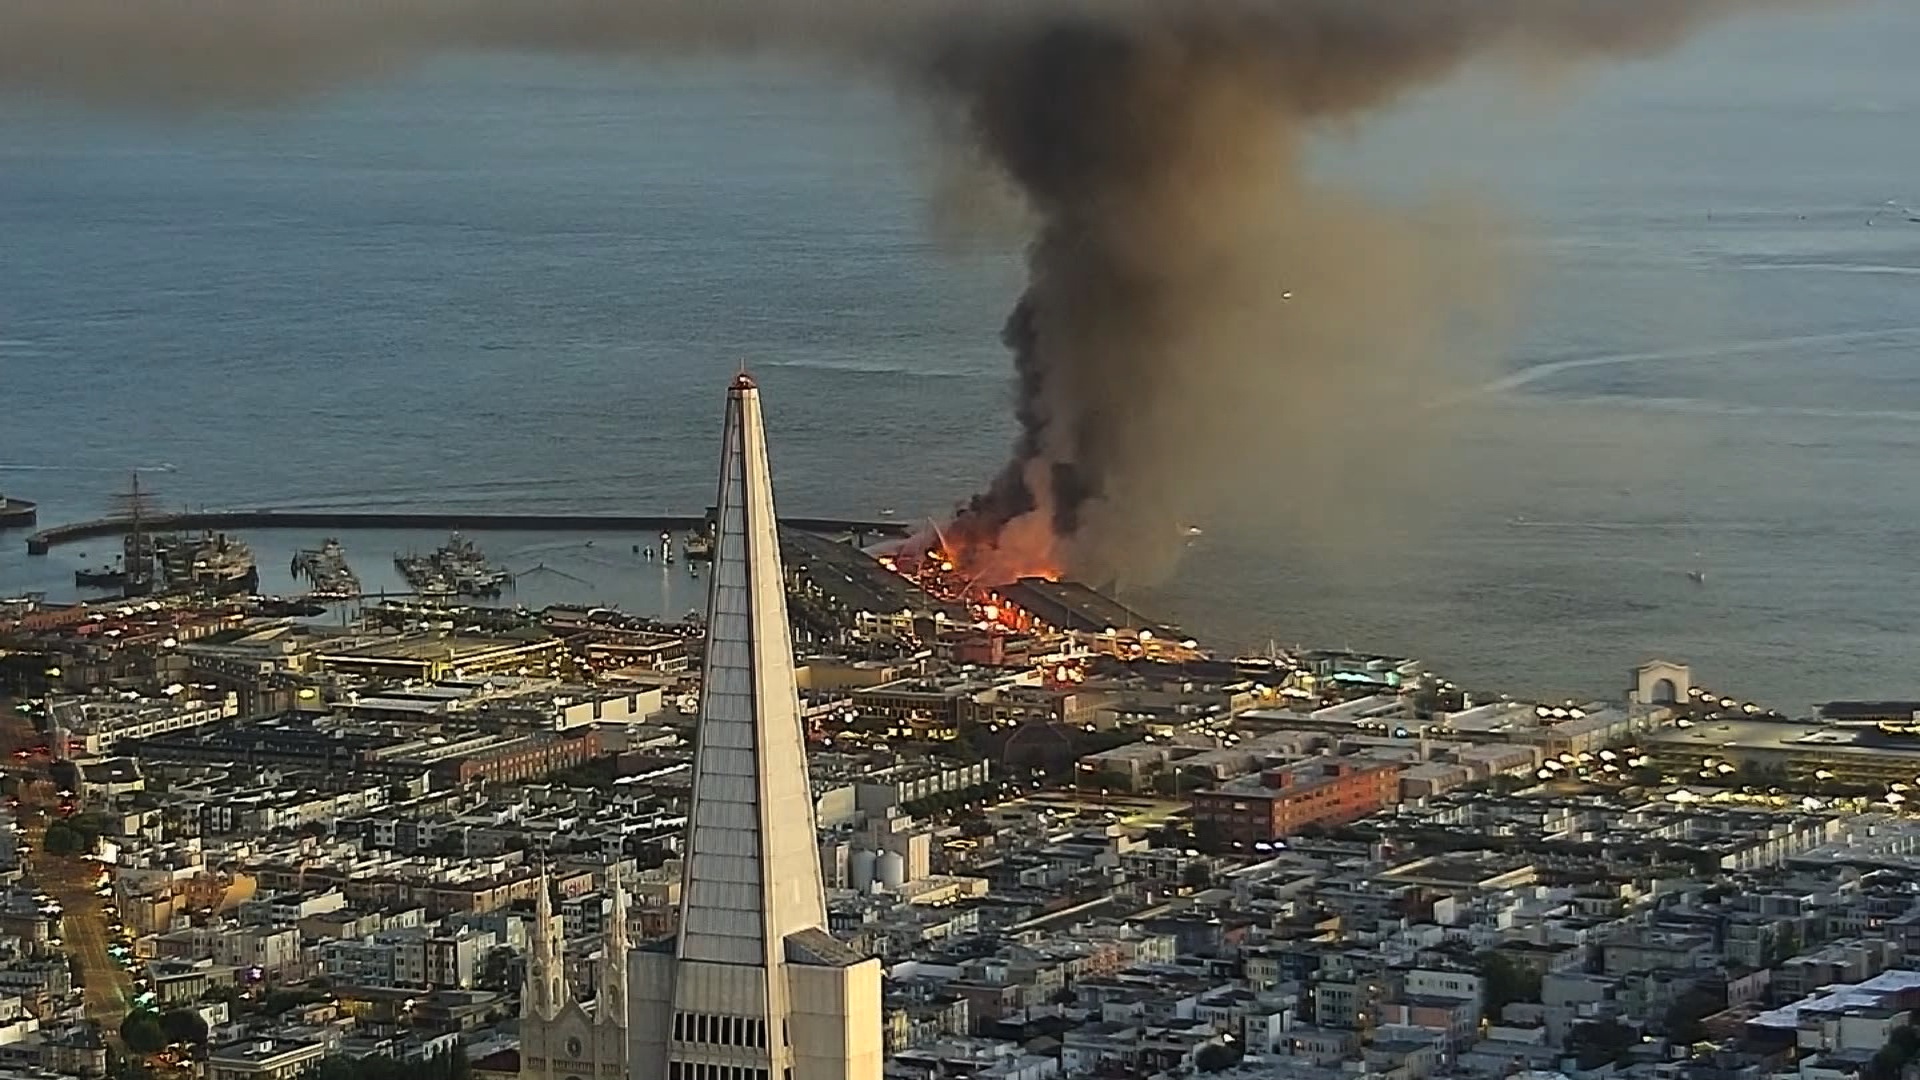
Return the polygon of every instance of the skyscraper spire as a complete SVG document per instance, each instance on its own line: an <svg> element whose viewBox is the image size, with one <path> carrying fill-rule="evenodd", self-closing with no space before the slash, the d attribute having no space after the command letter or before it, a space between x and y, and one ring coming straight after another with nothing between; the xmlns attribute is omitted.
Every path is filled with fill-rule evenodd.
<svg viewBox="0 0 1920 1080"><path fill-rule="evenodd" d="M757 386L744 372L733 380L725 416L700 714L695 751L691 822L686 853L679 952L684 959L775 966L783 933L822 925L826 922L776 523Z"/></svg>
<svg viewBox="0 0 1920 1080"><path fill-rule="evenodd" d="M880 982L878 961L860 957L826 933L827 922L771 482L757 385L743 370L730 384L724 423L702 682L688 829L683 855L680 921L676 938L635 952L632 1080L686 1080L697 1075L744 1075L760 1080L877 1080L881 1073Z"/></svg>

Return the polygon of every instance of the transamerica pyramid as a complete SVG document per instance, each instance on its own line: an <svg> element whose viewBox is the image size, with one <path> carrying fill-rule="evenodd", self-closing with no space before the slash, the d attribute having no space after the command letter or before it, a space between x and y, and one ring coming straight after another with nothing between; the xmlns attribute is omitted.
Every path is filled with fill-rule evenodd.
<svg viewBox="0 0 1920 1080"><path fill-rule="evenodd" d="M883 1068L879 961L860 957L826 932L826 916L767 453L757 385L743 372L729 388L723 431L704 660L677 935L633 951L630 1080L878 1080Z"/></svg>

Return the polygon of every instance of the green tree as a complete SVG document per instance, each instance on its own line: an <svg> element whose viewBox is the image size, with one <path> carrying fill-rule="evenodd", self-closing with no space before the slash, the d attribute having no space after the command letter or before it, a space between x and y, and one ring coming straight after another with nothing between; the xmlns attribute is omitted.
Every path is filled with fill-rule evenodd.
<svg viewBox="0 0 1920 1080"><path fill-rule="evenodd" d="M1516 1002L1539 1001L1541 980L1539 975L1499 950L1488 950L1479 956L1479 968L1484 984L1485 1013L1488 1017L1498 1020L1507 1005Z"/></svg>
<svg viewBox="0 0 1920 1080"><path fill-rule="evenodd" d="M1660 769L1651 765L1643 765L1631 769L1625 774L1629 782L1637 786L1656 786L1662 783L1663 775Z"/></svg>
<svg viewBox="0 0 1920 1080"><path fill-rule="evenodd" d="M168 1040L158 1017L150 1011L140 1009L129 1013L122 1023L120 1029L121 1038L130 1051L142 1055L152 1054L164 1048Z"/></svg>
<svg viewBox="0 0 1920 1080"><path fill-rule="evenodd" d="M1892 1044L1888 1043L1875 1053L1864 1072L1865 1080L1898 1080L1904 1070L1905 1060Z"/></svg>
<svg viewBox="0 0 1920 1080"><path fill-rule="evenodd" d="M1195 1055L1195 1066L1198 1071L1205 1073L1221 1072L1236 1065L1244 1056L1244 1051L1236 1044L1209 1043L1201 1047Z"/></svg>
<svg viewBox="0 0 1920 1080"><path fill-rule="evenodd" d="M200 1045L208 1040L208 1027L203 1017L197 1011L189 1009L173 1009L161 1015L159 1023L169 1042Z"/></svg>
<svg viewBox="0 0 1920 1080"><path fill-rule="evenodd" d="M1183 884L1190 888L1197 890L1203 890L1211 887L1214 879L1212 869L1206 862L1200 861L1189 862L1183 873Z"/></svg>
<svg viewBox="0 0 1920 1080"><path fill-rule="evenodd" d="M1566 1041L1567 1048L1576 1058L1579 1068L1583 1070L1597 1069L1611 1063L1622 1063L1639 1040L1634 1030L1614 1018L1580 1024L1571 1029Z"/></svg>
<svg viewBox="0 0 1920 1080"><path fill-rule="evenodd" d="M1689 1045L1703 1040L1706 1034L1703 1022L1706 1018L1725 1009L1725 1001L1713 992L1695 986L1679 996L1668 1009L1665 1016L1666 1035L1674 1042Z"/></svg>
<svg viewBox="0 0 1920 1080"><path fill-rule="evenodd" d="M242 993L238 987L230 983L226 983L210 987L200 995L199 1001L213 1003L224 1002L230 1005L240 999Z"/></svg>
<svg viewBox="0 0 1920 1080"><path fill-rule="evenodd" d="M479 985L485 988L505 990L510 988L514 979L513 974L515 955L512 949L504 947L496 947L488 952L483 962L478 981Z"/></svg>
<svg viewBox="0 0 1920 1080"><path fill-rule="evenodd" d="M1896 1029L1887 1041L1871 1060L1865 1072L1867 1080L1897 1080L1920 1053L1920 1030L1910 1025Z"/></svg>
<svg viewBox="0 0 1920 1080"><path fill-rule="evenodd" d="M43 838L42 845L43 851L49 855L58 856L71 856L79 853L81 840L78 834L63 822L54 822L48 826Z"/></svg>
<svg viewBox="0 0 1920 1080"><path fill-rule="evenodd" d="M261 1004L260 1011L269 1015L276 1016L296 1007L319 1002L327 999L328 994L324 991L303 988L299 989L278 988L269 991Z"/></svg>

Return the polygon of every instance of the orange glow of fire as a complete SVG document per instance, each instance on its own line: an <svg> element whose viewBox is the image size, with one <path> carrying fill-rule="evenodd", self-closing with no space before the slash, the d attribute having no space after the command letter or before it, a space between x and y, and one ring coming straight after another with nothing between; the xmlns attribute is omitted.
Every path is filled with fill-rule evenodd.
<svg viewBox="0 0 1920 1080"><path fill-rule="evenodd" d="M1045 555L1036 555L1004 547L996 547L970 551L936 552L930 554L929 559L941 572L971 583L976 587L994 587L1010 584L1024 578L1039 578L1049 581L1060 581L1064 575L1062 569Z"/></svg>

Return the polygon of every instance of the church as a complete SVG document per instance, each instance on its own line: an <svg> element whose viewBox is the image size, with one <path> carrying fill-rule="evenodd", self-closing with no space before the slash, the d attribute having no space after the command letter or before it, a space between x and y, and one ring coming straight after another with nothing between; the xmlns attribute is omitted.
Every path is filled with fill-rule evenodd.
<svg viewBox="0 0 1920 1080"><path fill-rule="evenodd" d="M610 884L612 907L595 977L598 990L592 1002L576 1001L566 980L564 924L553 912L550 881L544 872L539 879L534 924L529 937L520 1026L520 1077L524 1080L624 1080L628 1072L627 958L629 950L626 897L618 877Z"/></svg>

